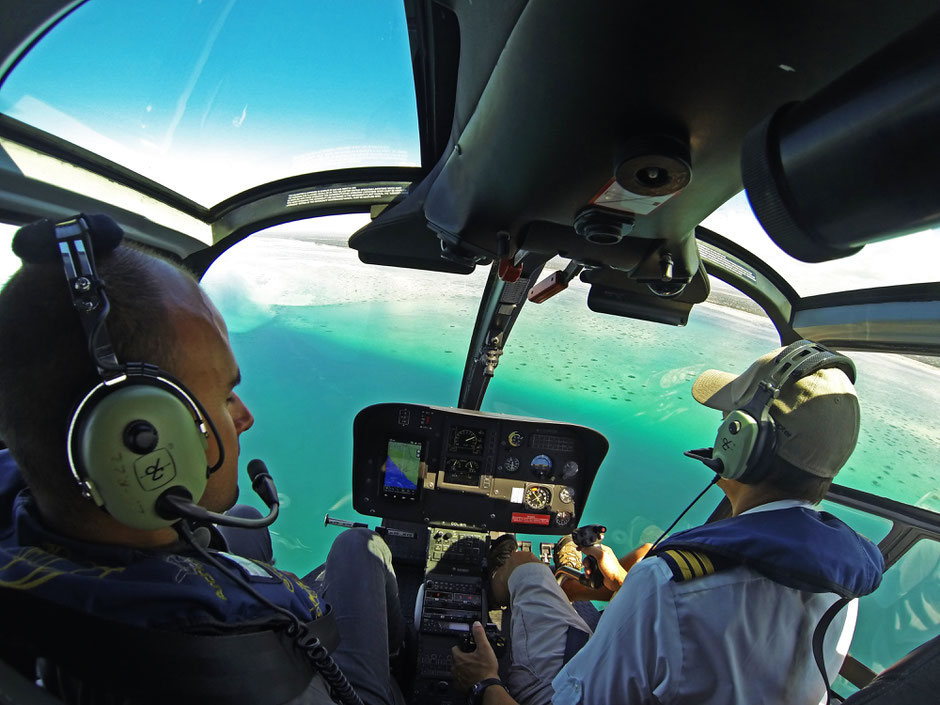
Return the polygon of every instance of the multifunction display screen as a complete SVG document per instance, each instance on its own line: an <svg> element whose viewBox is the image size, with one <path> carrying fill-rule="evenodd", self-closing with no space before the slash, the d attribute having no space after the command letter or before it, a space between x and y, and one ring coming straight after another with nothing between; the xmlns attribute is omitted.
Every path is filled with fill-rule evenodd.
<svg viewBox="0 0 940 705"><path fill-rule="evenodd" d="M420 483L420 474L423 444L415 442L388 440L383 486L383 492L385 496L396 497L403 499L413 499L417 496Z"/></svg>

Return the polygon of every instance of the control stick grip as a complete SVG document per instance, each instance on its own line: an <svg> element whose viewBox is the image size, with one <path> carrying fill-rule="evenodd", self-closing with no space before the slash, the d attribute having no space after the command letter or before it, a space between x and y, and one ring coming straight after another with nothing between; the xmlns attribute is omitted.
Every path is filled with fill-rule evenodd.
<svg viewBox="0 0 940 705"><path fill-rule="evenodd" d="M576 528L571 535L573 541L579 549L595 545L602 541L607 530L607 526L592 524ZM593 556L583 556L582 565L585 574L578 580L583 584L593 589L600 588L603 584L604 578L597 561Z"/></svg>
<svg viewBox="0 0 940 705"><path fill-rule="evenodd" d="M587 555L582 559L582 565L584 572L584 577L580 579L581 583L593 589L598 589L603 585L604 579L603 573L599 569L598 561L593 556Z"/></svg>

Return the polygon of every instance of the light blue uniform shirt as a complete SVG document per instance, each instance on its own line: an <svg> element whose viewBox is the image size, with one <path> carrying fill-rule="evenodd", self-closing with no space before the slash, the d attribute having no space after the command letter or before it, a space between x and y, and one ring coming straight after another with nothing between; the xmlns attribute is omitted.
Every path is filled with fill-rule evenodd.
<svg viewBox="0 0 940 705"><path fill-rule="evenodd" d="M812 653L812 635L823 613L838 599L834 593L810 593L782 586L743 565L685 582L677 582L663 559L654 557L642 561L631 570L623 586L607 607L594 635L553 680L555 705L591 705L656 703L709 705L814 704L825 701L825 687ZM824 650L830 683L839 670L854 631L857 604L855 600L834 619L827 632ZM746 513L811 505L789 500L765 504Z"/></svg>

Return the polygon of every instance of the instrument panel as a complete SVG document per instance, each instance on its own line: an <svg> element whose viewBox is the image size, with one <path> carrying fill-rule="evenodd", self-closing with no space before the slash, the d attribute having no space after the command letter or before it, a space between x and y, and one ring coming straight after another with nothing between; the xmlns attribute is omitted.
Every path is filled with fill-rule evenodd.
<svg viewBox="0 0 940 705"><path fill-rule="evenodd" d="M573 424L448 408L409 404L378 404L363 409L354 421L353 506L360 513L384 518L436 524L473 527L490 531L561 534L576 527L594 479L608 448L608 441L597 431Z"/></svg>

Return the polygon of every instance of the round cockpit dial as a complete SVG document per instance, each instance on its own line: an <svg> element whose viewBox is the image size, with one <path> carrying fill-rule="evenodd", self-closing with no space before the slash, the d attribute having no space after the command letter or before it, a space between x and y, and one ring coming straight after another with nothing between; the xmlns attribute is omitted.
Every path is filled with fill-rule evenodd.
<svg viewBox="0 0 940 705"><path fill-rule="evenodd" d="M454 427L451 432L449 451L478 455L482 454L485 440L485 431L470 428L458 427Z"/></svg>
<svg viewBox="0 0 940 705"><path fill-rule="evenodd" d="M530 464L531 469L534 475L539 478L543 478L550 474L553 466L552 460L548 455L540 454L533 458Z"/></svg>
<svg viewBox="0 0 940 705"><path fill-rule="evenodd" d="M563 487L559 492L559 499L564 503L569 504L573 502L575 497L575 492L574 488L570 487Z"/></svg>
<svg viewBox="0 0 940 705"><path fill-rule="evenodd" d="M529 507L536 510L543 510L550 506L551 502L551 492L548 488L541 486L531 486L526 491L524 497L524 503Z"/></svg>
<svg viewBox="0 0 940 705"><path fill-rule="evenodd" d="M563 467L562 474L562 478L569 479L575 477L578 473L580 468L577 462L572 460L566 462Z"/></svg>
<svg viewBox="0 0 940 705"><path fill-rule="evenodd" d="M507 456L503 462L503 467L506 472L510 473L514 473L518 471L520 466L520 460L513 456Z"/></svg>

